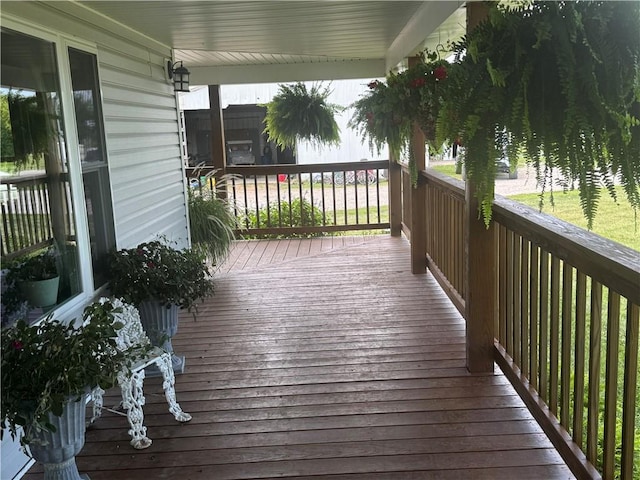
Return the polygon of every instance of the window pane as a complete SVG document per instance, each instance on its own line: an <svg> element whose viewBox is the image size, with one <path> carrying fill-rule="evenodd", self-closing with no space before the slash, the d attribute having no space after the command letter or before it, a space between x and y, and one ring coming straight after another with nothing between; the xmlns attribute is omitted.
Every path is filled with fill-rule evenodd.
<svg viewBox="0 0 640 480"><path fill-rule="evenodd" d="M52 43L7 29L1 29L1 46L0 92L2 143L0 174L0 207L2 215L0 230L2 257L2 323L13 320L17 316L26 316L32 320L40 317L43 313L68 299L80 291L80 284L74 215L68 171L68 161L63 123L55 48ZM48 284L51 292L49 298L40 298L29 289L30 280L46 276L59 279Z"/></svg>
<svg viewBox="0 0 640 480"><path fill-rule="evenodd" d="M106 254L115 247L115 240L109 183L109 177L105 147L98 79L96 56L70 47L69 52L73 90L74 105L79 142L79 147L82 169L89 230L94 281L96 287L106 283Z"/></svg>

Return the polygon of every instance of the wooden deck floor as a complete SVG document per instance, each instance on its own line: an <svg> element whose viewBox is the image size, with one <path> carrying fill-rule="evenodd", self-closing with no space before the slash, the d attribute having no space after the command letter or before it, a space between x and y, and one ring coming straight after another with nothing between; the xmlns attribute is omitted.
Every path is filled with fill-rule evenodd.
<svg viewBox="0 0 640 480"><path fill-rule="evenodd" d="M541 479L574 478L503 375L469 375L464 366L464 322L430 275L411 275L407 240L384 236L364 238L323 251L321 243L293 241L240 243L216 279L216 295L202 306L197 321L184 314L173 347L188 358L186 372L177 377L177 398L184 410L194 415L190 424L178 425L166 409L158 379L146 379L145 421L153 446L138 452L129 446L127 419L108 413L87 433L87 442L76 463L92 480L137 479L215 480L268 478L389 480L434 479Z"/></svg>

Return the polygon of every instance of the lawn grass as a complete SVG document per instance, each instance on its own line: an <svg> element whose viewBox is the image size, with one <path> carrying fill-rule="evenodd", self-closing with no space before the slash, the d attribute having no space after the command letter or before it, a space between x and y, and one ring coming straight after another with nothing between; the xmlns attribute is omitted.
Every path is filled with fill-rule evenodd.
<svg viewBox="0 0 640 480"><path fill-rule="evenodd" d="M618 186L617 191L618 197L618 204L613 200L608 193L603 191L593 224L592 232L627 246L640 252L640 220L628 202L622 189ZM563 192L554 192L552 203L550 195L545 195L542 212L563 220L582 228L587 228L587 221L582 212L579 200L579 194L577 190ZM514 200L540 210L540 197L538 193L528 193L508 196ZM462 181L462 176L455 173L455 163L434 166L432 169Z"/></svg>
<svg viewBox="0 0 640 480"><path fill-rule="evenodd" d="M367 207L358 208L357 222L356 219L356 209L347 209L347 219L345 224L345 214L344 210L338 210L336 217L336 225L343 225L347 224L350 225L367 223ZM388 205L380 205L380 222L389 222L389 209ZM378 209L372 206L369 213L369 219L371 223L378 223ZM326 221L329 222L329 217Z"/></svg>
<svg viewBox="0 0 640 480"><path fill-rule="evenodd" d="M450 176L459 180L462 180L462 175L455 172L456 167L455 163L436 165L432 167L434 170L446 175Z"/></svg>
<svg viewBox="0 0 640 480"><path fill-rule="evenodd" d="M593 224L592 232L627 246L640 252L640 222L631 206L626 199L621 188L618 188L618 204L607 193L603 192ZM555 192L552 205L549 196L545 196L542 212L553 216L583 228L587 229L587 221L583 215L579 200L579 192L575 190L566 192ZM536 193L511 195L509 198L539 210L540 196Z"/></svg>

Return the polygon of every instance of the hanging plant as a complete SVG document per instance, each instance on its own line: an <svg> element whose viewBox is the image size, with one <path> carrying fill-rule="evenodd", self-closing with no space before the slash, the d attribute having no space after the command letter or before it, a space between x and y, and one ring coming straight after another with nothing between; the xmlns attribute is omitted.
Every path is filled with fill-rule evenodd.
<svg viewBox="0 0 640 480"><path fill-rule="evenodd" d="M401 151L407 147L413 132L413 124L417 123L424 134L426 140L434 150L439 150L443 143L436 140L436 126L440 110L447 96L449 70L450 66L446 60L441 60L436 52L425 51L420 54L421 61L399 73L389 73L384 82L374 80L368 84L369 91L352 105L355 111L349 123L349 127L353 128L368 140L370 148L380 151L386 143L395 158L399 158Z"/></svg>
<svg viewBox="0 0 640 480"><path fill-rule="evenodd" d="M496 160L506 151L513 162L520 150L535 169L539 183L551 189L558 175L565 189L575 185L579 188L582 209L590 228L603 187L616 199L615 183L620 182L631 205L636 209L640 204L640 5L636 2L535 2L509 8L493 5L487 19L456 46L459 56L456 69L450 77L452 89L438 120L440 129L448 139L460 137L466 150L465 168L469 179L475 183L485 223L490 222Z"/></svg>
<svg viewBox="0 0 640 480"><path fill-rule="evenodd" d="M20 90L7 92L0 98L2 106L2 120L1 124L2 134L2 158L13 158L15 169L19 170L27 167L32 161L37 169L43 155L49 149L50 134L47 124L48 119L41 100L36 96L26 94Z"/></svg>
<svg viewBox="0 0 640 480"><path fill-rule="evenodd" d="M349 122L348 126L356 130L363 138L367 139L370 149L379 153L386 143L395 158L399 158L403 148L407 143L412 131L410 118L401 114L401 103L399 93L382 81L374 80L368 84L370 91L350 106L355 109L353 115Z"/></svg>
<svg viewBox="0 0 640 480"><path fill-rule="evenodd" d="M264 131L279 147L284 148L288 146L294 148L297 139L307 140L316 145L338 145L340 141L340 130L333 115L343 109L339 105L328 103L327 100L331 92L328 87L323 89L317 83L308 90L304 83L299 82L292 85L280 85L278 92L266 106L267 110L265 121L266 127Z"/></svg>

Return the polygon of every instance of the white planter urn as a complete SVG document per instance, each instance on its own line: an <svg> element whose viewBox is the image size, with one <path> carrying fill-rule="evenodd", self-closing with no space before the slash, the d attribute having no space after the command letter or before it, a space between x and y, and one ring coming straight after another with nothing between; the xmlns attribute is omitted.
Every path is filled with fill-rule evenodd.
<svg viewBox="0 0 640 480"><path fill-rule="evenodd" d="M88 475L80 475L76 466L75 457L81 450L85 442L85 421L86 393L79 398L73 398L64 405L62 415L59 417L49 413L49 422L55 426L56 432L42 431L33 435L34 439L29 445L29 449L34 459L44 465L44 480L89 480Z"/></svg>
<svg viewBox="0 0 640 480"><path fill-rule="evenodd" d="M178 325L178 305L172 305L168 308L159 301L145 301L140 304L139 309L141 322L151 342L155 346L160 347L171 354L174 373L184 373L184 356L176 356L171 342L173 336L177 333ZM160 372L154 370L154 367L148 367L147 372L147 376L159 376Z"/></svg>

